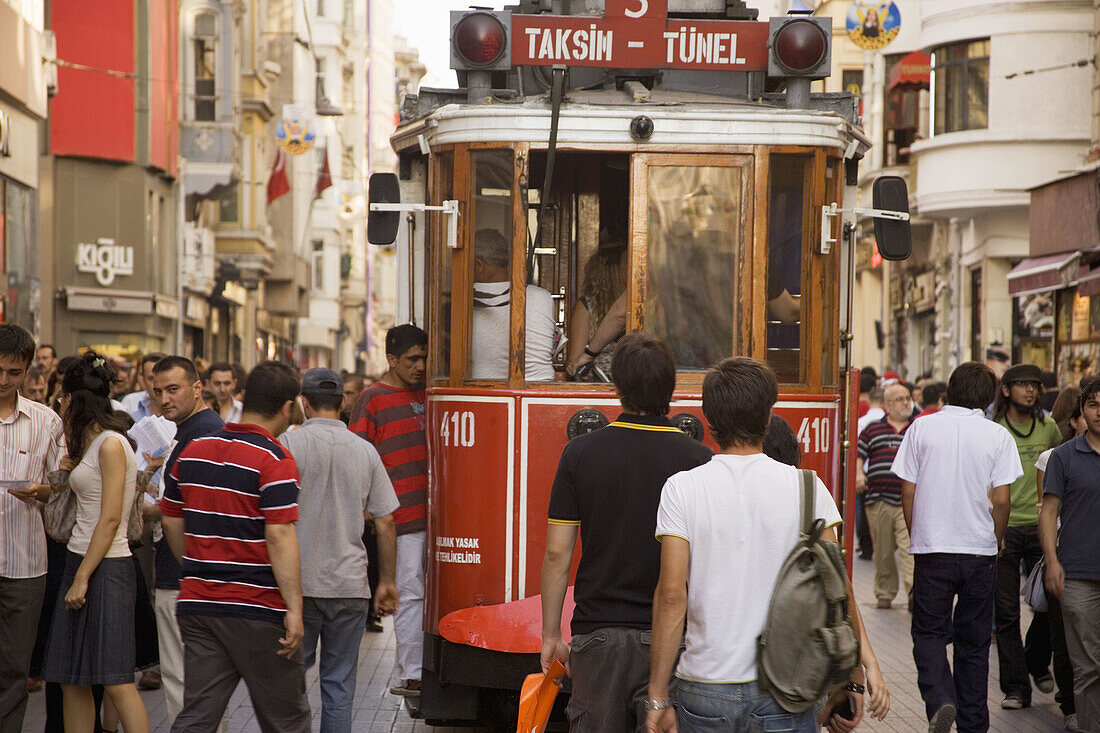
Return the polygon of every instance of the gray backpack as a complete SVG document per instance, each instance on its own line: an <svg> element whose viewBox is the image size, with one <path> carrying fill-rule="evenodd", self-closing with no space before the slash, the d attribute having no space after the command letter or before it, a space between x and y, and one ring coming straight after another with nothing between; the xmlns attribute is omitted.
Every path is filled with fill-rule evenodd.
<svg viewBox="0 0 1100 733"><path fill-rule="evenodd" d="M849 680L850 674L859 662L859 641L848 615L848 599L845 567L838 543L820 539L825 520L814 519L815 473L809 470L800 470L800 538L780 569L770 601L765 628L758 640L758 685L769 692L784 710L797 714L808 709L823 695L834 691Z"/></svg>

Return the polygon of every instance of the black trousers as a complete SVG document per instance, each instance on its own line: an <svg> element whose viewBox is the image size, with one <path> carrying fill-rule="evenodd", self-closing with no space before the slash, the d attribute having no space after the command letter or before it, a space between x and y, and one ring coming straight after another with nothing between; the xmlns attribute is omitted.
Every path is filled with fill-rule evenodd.
<svg viewBox="0 0 1100 733"><path fill-rule="evenodd" d="M989 653L993 613L995 558L991 556L934 553L914 555L913 611L911 632L918 684L929 720L943 704L951 703L957 707L957 733L986 733L989 727L988 694ZM949 642L953 643L953 664L949 664L945 650Z"/></svg>
<svg viewBox="0 0 1100 733"><path fill-rule="evenodd" d="M362 537L367 554L368 562L367 574L371 600L368 610L368 617L372 619L378 618L374 611L373 601L380 578L379 566L378 543L377 536L371 523L367 521Z"/></svg>
<svg viewBox="0 0 1100 733"><path fill-rule="evenodd" d="M1053 673L1057 686L1055 698L1064 716L1076 713L1073 692L1073 671L1071 661L1069 657L1064 624L1060 599L1051 594L1047 594L1048 606L1047 616L1051 635L1050 640L1053 663Z"/></svg>
<svg viewBox="0 0 1100 733"><path fill-rule="evenodd" d="M0 733L20 733L28 699L27 679L46 582L45 575L32 578L0 578Z"/></svg>
<svg viewBox="0 0 1100 733"><path fill-rule="evenodd" d="M1025 638L1021 638L1020 619L1020 589L1021 571L1027 575L1042 556L1037 526L1007 527L1004 538L1004 548L997 558L994 608L999 668L1000 686L1005 695L1018 695L1030 703L1032 689L1029 677L1038 678L1048 673L1051 656L1050 630L1046 613L1035 613Z"/></svg>

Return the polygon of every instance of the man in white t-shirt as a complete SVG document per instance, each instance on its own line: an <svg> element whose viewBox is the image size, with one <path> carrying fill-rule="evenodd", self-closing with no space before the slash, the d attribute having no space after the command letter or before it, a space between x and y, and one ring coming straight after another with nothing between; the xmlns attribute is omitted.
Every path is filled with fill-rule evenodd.
<svg viewBox="0 0 1100 733"><path fill-rule="evenodd" d="M738 729L751 718L760 729L815 733L821 729L811 710L793 716L757 688L757 639L764 629L771 593L782 564L800 536L799 470L766 457L761 451L778 391L775 375L765 363L749 358L732 356L707 373L703 383L703 411L720 451L709 463L671 476L663 487L655 534L661 542L661 571L655 596L647 727L649 731ZM861 640L861 666L852 671L853 692L843 689L829 698L820 720L833 718L833 709L850 694L856 717L845 725L857 724L863 713L862 685L865 669L872 713L881 718L888 709L888 694L854 602L849 607ZM823 538L835 540L835 527L842 520L825 485L817 480L813 516L826 522ZM669 680L683 633L686 616L685 649L675 669L680 682L675 713L668 697Z"/></svg>
<svg viewBox="0 0 1100 733"><path fill-rule="evenodd" d="M475 232L475 253L471 337L471 364L469 378L499 380L508 379L511 300L510 246L503 234L497 230L485 228ZM559 329L554 318L554 304L549 291L529 283L526 288L525 351L525 379L530 380L554 380L555 372L552 363L552 356Z"/></svg>
<svg viewBox="0 0 1100 733"><path fill-rule="evenodd" d="M1023 473L1017 448L1007 429L984 418L984 408L993 400L998 382L991 368L976 362L965 363L956 368L948 381L947 407L912 423L903 440L890 470L902 480L903 514L911 536L910 552L914 559L912 639L919 686L930 722L929 733L946 733L956 721L958 733L984 733L990 727L987 702L989 651L993 618L995 563L1011 510L1009 485ZM946 644L953 643L954 671L947 661Z"/></svg>

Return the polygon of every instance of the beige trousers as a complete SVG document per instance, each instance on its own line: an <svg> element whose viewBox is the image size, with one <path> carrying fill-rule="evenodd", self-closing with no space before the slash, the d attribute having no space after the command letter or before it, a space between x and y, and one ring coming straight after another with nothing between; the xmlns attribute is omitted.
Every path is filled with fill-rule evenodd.
<svg viewBox="0 0 1100 733"><path fill-rule="evenodd" d="M874 547L873 559L875 567L874 588L876 598L880 599L893 600L899 588L899 569L906 594L911 591L913 582L913 559L909 552L910 538L904 520L902 507L894 506L882 501L864 504ZM897 560L895 563L895 549L897 553Z"/></svg>
<svg viewBox="0 0 1100 733"><path fill-rule="evenodd" d="M170 726L182 709L184 693L184 646L175 612L179 591L175 590L157 588L154 592L154 607L157 625L160 666L162 681L162 688L165 694L168 721ZM229 715L224 711L218 729L218 733L228 733Z"/></svg>

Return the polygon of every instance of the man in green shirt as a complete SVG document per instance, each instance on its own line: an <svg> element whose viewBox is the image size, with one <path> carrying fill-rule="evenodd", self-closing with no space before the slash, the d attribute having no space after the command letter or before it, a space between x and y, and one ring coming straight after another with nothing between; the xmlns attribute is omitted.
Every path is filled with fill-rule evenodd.
<svg viewBox="0 0 1100 733"><path fill-rule="evenodd" d="M1040 453L1059 444L1062 438L1054 420L1045 416L1037 400L1042 393L1041 370L1035 365L1023 364L1010 367L1003 376L994 406L993 419L1008 429L1016 444L1025 474L1010 485L1011 511L1002 547L997 559L994 608L1001 688L1005 695L1001 708L1018 710L1031 704L1031 685L1028 675L1034 678L1036 687L1043 692L1052 692L1053 682L1049 669L1051 652L1048 622L1046 613L1035 613L1024 644L1021 638L1019 593L1021 566L1027 574L1043 555L1038 535L1038 495L1035 462Z"/></svg>

